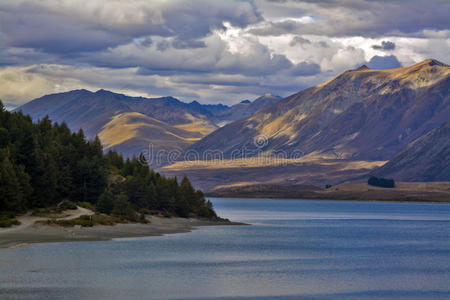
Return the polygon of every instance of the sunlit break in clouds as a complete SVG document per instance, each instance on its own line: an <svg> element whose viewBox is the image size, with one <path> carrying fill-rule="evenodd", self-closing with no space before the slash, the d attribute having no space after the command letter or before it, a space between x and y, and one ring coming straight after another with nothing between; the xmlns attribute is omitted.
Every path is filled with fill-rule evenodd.
<svg viewBox="0 0 450 300"><path fill-rule="evenodd" d="M64 0L18 1L0 1L0 60L1 99L10 105L20 104L45 94L83 88L94 90L103 88L132 95L155 96L173 96L185 101L233 104L245 99L253 99L267 92L285 96L326 80L339 73L363 64L375 69L383 69L409 65L431 57L449 64L450 34L449 21L450 1L434 0L426 1L340 0L282 1L257 0L251 1L200 1L94 0L86 1Z"/></svg>

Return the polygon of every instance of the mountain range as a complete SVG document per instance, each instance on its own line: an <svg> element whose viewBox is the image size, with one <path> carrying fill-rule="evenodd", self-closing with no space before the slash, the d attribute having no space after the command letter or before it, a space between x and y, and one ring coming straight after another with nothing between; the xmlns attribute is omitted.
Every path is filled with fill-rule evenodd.
<svg viewBox="0 0 450 300"><path fill-rule="evenodd" d="M226 158L244 148L258 155L283 151L288 157L298 153L319 157L342 159L388 160L417 138L447 121L450 115L450 67L435 60L428 60L410 67L387 70L372 70L364 66L344 73L326 82L305 90L265 107L249 117L230 124L221 128L189 147L201 154L206 150L215 149L222 151ZM264 139L263 145L254 142L258 139Z"/></svg>
<svg viewBox="0 0 450 300"><path fill-rule="evenodd" d="M47 115L55 122L65 122L72 130L77 131L81 128L89 139L98 135L106 150L114 149L129 157L137 156L142 152L149 151L149 144L154 152L161 151L182 150L217 129L221 125L249 116L263 106L277 101L282 98L268 94L260 97L253 102L247 101L231 106L219 104L215 105L203 105L195 101L186 103L172 97L149 98L139 97L132 97L104 90L93 92L84 89L48 95L33 100L18 108L23 113L31 115L34 120L41 119Z"/></svg>
<svg viewBox="0 0 450 300"><path fill-rule="evenodd" d="M102 90L95 92L80 90L44 96L17 108L37 119L48 115L53 120L60 122L65 121L72 130L83 129L88 137L99 136L106 149L115 149L129 156L138 154L152 144L155 150L178 150L183 154L194 153L198 156L193 162L181 154L174 164L167 162L158 170L167 175L188 175L196 186L208 190L230 187L263 184L294 185L311 184L318 185L333 184L360 179L372 174L410 181L450 181L449 162L450 66L436 60L429 59L411 66L385 70L373 70L365 66L345 72L323 83L284 98L267 94L253 101L243 101L233 106L201 104L197 102L185 103L171 97L153 98L131 97ZM206 159L211 152L217 154L220 160Z"/></svg>
<svg viewBox="0 0 450 300"><path fill-rule="evenodd" d="M186 151L198 153L199 159L205 159L207 153L221 153L223 157L222 163L206 160L198 162L181 161L162 169L169 175L186 174L197 184L208 190L263 184L287 185L298 184L312 184L321 186L356 180L366 180L369 173L385 165L377 174L410 181L450 180L448 152L449 133L443 130L436 134L430 132L450 120L450 66L435 60L429 59L412 66L385 70L372 70L365 66L345 72L328 81L285 98L273 104L264 107L252 115L222 127L190 146ZM423 156L412 163L407 157L419 155ZM406 168L405 161L415 164Z"/></svg>

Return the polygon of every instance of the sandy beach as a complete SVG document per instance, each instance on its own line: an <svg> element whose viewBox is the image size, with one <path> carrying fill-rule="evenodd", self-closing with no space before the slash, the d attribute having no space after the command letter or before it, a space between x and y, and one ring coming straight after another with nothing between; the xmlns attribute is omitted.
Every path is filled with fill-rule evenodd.
<svg viewBox="0 0 450 300"><path fill-rule="evenodd" d="M109 240L115 238L157 236L173 233L180 233L189 232L200 226L231 225L244 225L240 223L190 218L167 218L155 216L147 216L150 223L146 224L139 223L117 224L113 226L109 226L99 225L91 227L82 227L78 226L70 227L64 227L56 225L44 225L35 222L48 219L46 218L32 216L28 214L17 218L22 224L13 227L0 229L0 248L7 248L23 246L31 243L54 242L86 241ZM58 219L73 219L83 215L90 215L94 212L79 206L77 210L68 210L63 212L64 217Z"/></svg>

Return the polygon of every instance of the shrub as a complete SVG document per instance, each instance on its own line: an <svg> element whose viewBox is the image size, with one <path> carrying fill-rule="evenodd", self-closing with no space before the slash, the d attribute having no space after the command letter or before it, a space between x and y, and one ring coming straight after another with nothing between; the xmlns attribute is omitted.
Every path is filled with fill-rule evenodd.
<svg viewBox="0 0 450 300"><path fill-rule="evenodd" d="M143 208L139 209L139 212L142 213L149 215L160 215L162 212L158 210L151 210L146 208Z"/></svg>
<svg viewBox="0 0 450 300"><path fill-rule="evenodd" d="M52 207L50 208L42 208L34 209L31 215L34 216L48 218L60 218L68 215L61 214L63 211L64 210L59 207Z"/></svg>
<svg viewBox="0 0 450 300"><path fill-rule="evenodd" d="M368 179L368 183L369 185L381 187L386 188L393 188L395 185L395 181L392 179L378 178L374 176L373 176Z"/></svg>
<svg viewBox="0 0 450 300"><path fill-rule="evenodd" d="M13 225L20 225L20 223L15 217L14 219L14 215L11 215L7 213L4 213L0 214L0 227L9 227Z"/></svg>
<svg viewBox="0 0 450 300"><path fill-rule="evenodd" d="M171 213L167 211L162 211L162 216L166 218L171 218L173 216L172 213Z"/></svg>
<svg viewBox="0 0 450 300"><path fill-rule="evenodd" d="M139 216L139 220L137 220L141 223L142 223L146 224L151 222L150 221L146 219L146 218L145 214L141 212Z"/></svg>

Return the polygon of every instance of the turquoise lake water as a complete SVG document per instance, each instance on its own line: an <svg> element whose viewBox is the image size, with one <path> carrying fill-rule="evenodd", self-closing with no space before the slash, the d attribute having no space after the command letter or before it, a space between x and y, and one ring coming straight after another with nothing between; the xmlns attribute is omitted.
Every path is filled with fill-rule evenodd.
<svg viewBox="0 0 450 300"><path fill-rule="evenodd" d="M250 199L213 199L218 214L228 218L253 224L249 226L225 226L203 227L191 233L169 235L160 237L121 239L110 241L36 244L14 249L0 249L0 299L450 299L450 205L401 203Z"/></svg>

